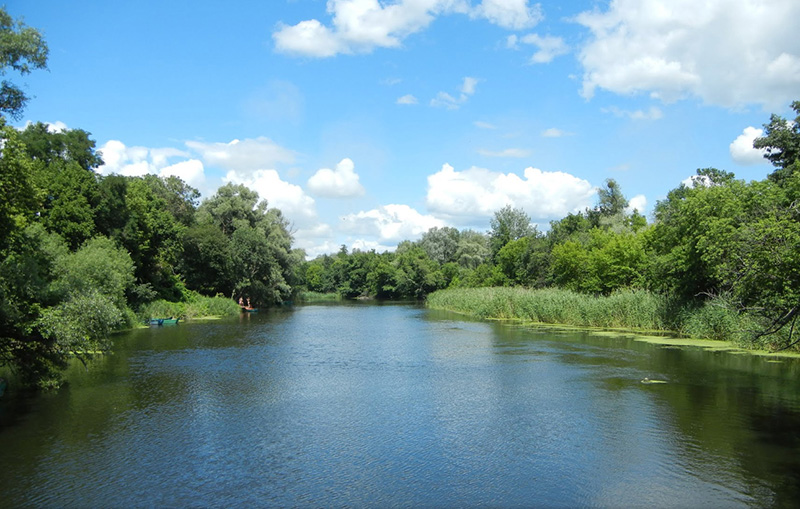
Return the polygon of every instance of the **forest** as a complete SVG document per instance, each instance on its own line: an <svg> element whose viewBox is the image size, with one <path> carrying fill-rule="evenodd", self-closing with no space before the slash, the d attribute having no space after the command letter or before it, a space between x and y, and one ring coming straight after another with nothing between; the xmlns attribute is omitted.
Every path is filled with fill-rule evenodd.
<svg viewBox="0 0 800 509"><path fill-rule="evenodd" d="M206 199L177 177L101 175L95 170L104 163L89 132L79 129L55 130L41 122L15 129L9 122L20 118L27 98L22 89L5 80L0 91L0 194L0 369L12 370L27 386L57 387L60 371L72 357L83 358L109 348L113 331L135 326L159 308L200 315L238 312L237 298L247 296L255 307L322 298L423 299L433 293L439 307L470 312L501 294L469 294L473 289L514 288L514 295L550 295L561 309L577 299L614 303L625 296L633 303L654 302L654 318L645 324L620 323L614 325L671 330L698 337L736 339L749 346L777 350L795 347L795 327L800 297L800 100L792 104L795 120L773 115L755 143L776 168L765 180L746 182L713 167L698 170L690 185L680 184L656 205L651 221L629 207L620 186L610 178L598 191L598 205L551 222L547 231L538 231L524 211L509 205L494 213L488 233L446 227L429 229L419 240L401 242L394 252L350 251L343 245L339 252L307 260L304 251L292 248L291 223L246 186L228 184ZM2 70L24 74L47 67L47 45L36 30L15 21L0 9ZM541 314L504 310L499 313L481 311L482 316L544 320ZM451 300L459 295L477 299L478 304L458 305Z"/></svg>

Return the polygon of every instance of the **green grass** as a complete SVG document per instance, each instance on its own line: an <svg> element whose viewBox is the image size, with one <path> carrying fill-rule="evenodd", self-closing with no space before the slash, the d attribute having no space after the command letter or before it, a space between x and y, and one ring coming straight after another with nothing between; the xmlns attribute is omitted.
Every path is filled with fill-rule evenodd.
<svg viewBox="0 0 800 509"><path fill-rule="evenodd" d="M774 336L756 341L754 332L764 327L755 317L738 311L728 299L721 297L709 300L698 306L679 305L665 296L642 290L622 290L607 296L593 296L556 288L536 290L502 287L449 289L437 291L428 296L427 305L433 309L447 310L486 319L516 320L583 327L670 332L690 338L733 342L743 348L772 350L789 343L788 331L782 331Z"/></svg>
<svg viewBox="0 0 800 509"><path fill-rule="evenodd" d="M233 300L222 296L210 297L202 296L198 294L192 294L186 302L172 302L164 300L159 300L148 303L140 309L138 315L141 321L149 320L150 318L179 317L185 320L213 316L235 316L241 313L239 305Z"/></svg>
<svg viewBox="0 0 800 509"><path fill-rule="evenodd" d="M297 302L309 303L313 302L336 301L341 301L342 299L341 295L337 293L324 293L309 291L305 291L299 293L296 298Z"/></svg>
<svg viewBox="0 0 800 509"><path fill-rule="evenodd" d="M474 288L441 290L428 296L428 306L434 309L449 310L482 318L522 320L542 323L605 328L620 328L638 330L669 330L669 324L665 319L669 305L667 299L651 292L628 290L620 291L606 297L597 297L560 289L531 290L519 288L495 287L491 288Z"/></svg>

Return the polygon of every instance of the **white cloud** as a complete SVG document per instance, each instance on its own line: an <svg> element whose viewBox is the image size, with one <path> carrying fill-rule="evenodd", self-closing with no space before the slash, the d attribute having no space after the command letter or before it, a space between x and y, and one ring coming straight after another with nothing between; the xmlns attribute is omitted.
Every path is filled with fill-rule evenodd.
<svg viewBox="0 0 800 509"><path fill-rule="evenodd" d="M359 176L355 173L353 160L346 158L337 164L335 170L324 168L317 171L308 181L308 188L310 192L317 195L326 197L339 198L360 196L364 194L365 190L359 181Z"/></svg>
<svg viewBox="0 0 800 509"><path fill-rule="evenodd" d="M120 141L116 140L109 140L98 149L105 164L96 169L97 173L102 175L117 174L127 176L142 176L150 173L157 174L158 168L149 156L151 151L145 147L128 147ZM159 158L160 162L164 159Z"/></svg>
<svg viewBox="0 0 800 509"><path fill-rule="evenodd" d="M405 105L414 105L418 103L418 101L416 97L410 94L407 94L397 99L396 104Z"/></svg>
<svg viewBox="0 0 800 509"><path fill-rule="evenodd" d="M300 227L305 227L314 223L317 216L314 199L307 195L300 186L283 181L276 170L268 169L242 174L230 170L222 180L236 184L243 184L249 188L256 191L261 199L266 199L270 207L278 208L291 221Z"/></svg>
<svg viewBox="0 0 800 509"><path fill-rule="evenodd" d="M518 30L528 28L534 26L543 19L540 4L530 5L528 0L484 0L470 13L474 17L482 17L487 19L494 24L509 29Z"/></svg>
<svg viewBox="0 0 800 509"><path fill-rule="evenodd" d="M428 188L426 202L429 209L438 216L464 223L477 219L489 217L497 210L507 205L523 208L534 220L562 217L568 213L582 209L590 205L596 191L589 182L564 172L547 172L531 167L524 169L523 178L513 173L505 174L474 167L462 172L455 171L452 166L445 164L440 171L428 177Z"/></svg>
<svg viewBox="0 0 800 509"><path fill-rule="evenodd" d="M305 249L306 257L310 259L323 254L337 251L339 246L333 239L333 233L330 225L323 223L318 223L304 228L300 228L295 231L293 237L293 248Z"/></svg>
<svg viewBox="0 0 800 509"><path fill-rule="evenodd" d="M439 92L435 98L430 100L430 106L435 107L441 107L452 110L457 109L461 106L461 101L455 98L449 94L445 92Z"/></svg>
<svg viewBox="0 0 800 509"><path fill-rule="evenodd" d="M475 78L471 77L464 77L461 89L461 93L468 96L473 95L475 92L478 81L480 81Z"/></svg>
<svg viewBox="0 0 800 509"><path fill-rule="evenodd" d="M736 163L743 165L750 165L763 164L769 162L765 159L766 149L755 149L753 145L754 139L763 136L763 130L753 127L746 127L743 131L729 146L731 156Z"/></svg>
<svg viewBox="0 0 800 509"><path fill-rule="evenodd" d="M524 149L514 148L510 148L499 151L492 151L481 149L477 150L479 154L487 157L510 158L524 158L530 156L530 151Z"/></svg>
<svg viewBox="0 0 800 509"><path fill-rule="evenodd" d="M105 164L95 170L102 175L117 174L130 177L135 177L153 174L161 177L176 176L180 178L189 185L204 191L206 182L204 164L199 160L190 158L187 152L172 148L150 148L137 146L129 147L119 140L109 140L98 149ZM170 159L180 157L185 159L170 165Z"/></svg>
<svg viewBox="0 0 800 509"><path fill-rule="evenodd" d="M191 186L195 188L203 188L205 184L205 180L204 167L202 162L196 159L182 161L177 163L160 169L158 173L161 178L172 176L178 177Z"/></svg>
<svg viewBox="0 0 800 509"><path fill-rule="evenodd" d="M569 48L561 37L547 36L543 36L533 33L520 37L513 35L509 36L506 41L506 46L511 49L520 50L520 44L526 44L536 47L537 51L533 54L530 60L531 63L549 63L555 58L569 52Z"/></svg>
<svg viewBox="0 0 800 509"><path fill-rule="evenodd" d="M390 204L374 209L346 215L342 217L342 226L344 230L358 235L374 237L383 242L398 242L406 239L411 240L418 237L432 227L442 227L446 224L441 220L429 215L423 215L407 205L397 204Z"/></svg>
<svg viewBox="0 0 800 509"><path fill-rule="evenodd" d="M295 153L277 144L265 136L260 138L240 140L236 139L228 143L209 143L194 141L186 141L186 146L200 154L205 164L239 172L250 172L260 169L271 168L280 163L293 163L295 159Z"/></svg>
<svg viewBox="0 0 800 509"><path fill-rule="evenodd" d="M602 112L610 113L618 117L627 117L633 120L657 120L663 118L663 113L659 107L651 107L647 110L636 110L632 111L628 110L624 110L614 106L606 108L602 108Z"/></svg>
<svg viewBox="0 0 800 509"><path fill-rule="evenodd" d="M647 205L647 198L643 195L639 194L630 199L629 202L628 207L626 207L626 212L631 213L635 210L644 215Z"/></svg>
<svg viewBox="0 0 800 509"><path fill-rule="evenodd" d="M380 242L364 240L365 239L354 239L349 247L351 252L355 250L359 250L363 252L373 250L378 253L382 253L388 251L394 251L397 246L395 245L391 245L381 244Z"/></svg>
<svg viewBox="0 0 800 509"><path fill-rule="evenodd" d="M478 128L492 130L497 129L497 127L493 124L487 122L481 121L476 121L472 124Z"/></svg>
<svg viewBox="0 0 800 509"><path fill-rule="evenodd" d="M341 54L369 53L376 48L395 48L400 46L405 38L428 27L437 16L456 13L467 14L471 17L483 19L507 29L531 28L543 18L538 4L530 5L530 0L482 0L476 7L466 0L400 0L390 3L373 0L327 0L327 11L331 18L330 27L315 19L305 20L293 25L279 24L273 35L276 50L289 54L319 58L326 58Z"/></svg>
<svg viewBox="0 0 800 509"><path fill-rule="evenodd" d="M701 186L709 187L711 184L710 178L704 175L703 176L697 175L692 176L688 177L680 182L684 185L690 188Z"/></svg>
<svg viewBox="0 0 800 509"><path fill-rule="evenodd" d="M457 99L448 93L444 92L439 92L435 98L430 101L430 106L435 107L441 107L452 110L457 109L468 100L470 96L474 95L479 80L472 77L465 77L460 88L460 94Z"/></svg>
<svg viewBox="0 0 800 509"><path fill-rule="evenodd" d="M800 85L800 39L796 35L796 20L800 18L800 3L795 0L710 0L699 3L693 0L613 0L606 11L595 10L578 15L575 20L589 29L593 35L581 51L579 59L584 68L582 96L590 99L598 88L621 94L632 94L643 92L667 102L690 96L698 97L707 103L731 107L757 103L773 109L795 99Z"/></svg>
<svg viewBox="0 0 800 509"><path fill-rule="evenodd" d="M573 133L566 132L560 129L556 128L549 128L541 132L541 136L545 137L554 138L569 136Z"/></svg>

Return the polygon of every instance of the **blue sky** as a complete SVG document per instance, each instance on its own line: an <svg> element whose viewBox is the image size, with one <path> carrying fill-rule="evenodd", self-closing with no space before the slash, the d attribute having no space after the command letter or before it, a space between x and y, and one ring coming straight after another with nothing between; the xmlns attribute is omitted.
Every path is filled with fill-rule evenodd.
<svg viewBox="0 0 800 509"><path fill-rule="evenodd" d="M19 126L34 120L91 132L106 162L101 173L178 175L209 197L225 182L245 183L286 214L295 231L295 244L311 255L336 251L340 245L382 251L438 225L486 230L493 212L507 204L523 208L544 231L552 220L596 203L596 187L613 177L636 208L650 214L655 203L700 168L716 166L747 180L764 178L772 169L750 145L771 112L789 116L790 101L800 99L800 38L795 37L800 4L794 0L648 0L532 2L525 0L319 0L119 2L34 0L10 2L8 12L42 31L50 47L49 71L16 78L33 97Z"/></svg>

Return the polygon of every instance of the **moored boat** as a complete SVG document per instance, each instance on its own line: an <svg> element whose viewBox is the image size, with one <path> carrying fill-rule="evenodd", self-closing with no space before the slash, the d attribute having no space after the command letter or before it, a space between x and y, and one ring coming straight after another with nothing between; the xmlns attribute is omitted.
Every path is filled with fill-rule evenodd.
<svg viewBox="0 0 800 509"><path fill-rule="evenodd" d="M148 325L154 326L171 325L175 325L179 322L180 318L171 317L169 318L151 318Z"/></svg>

